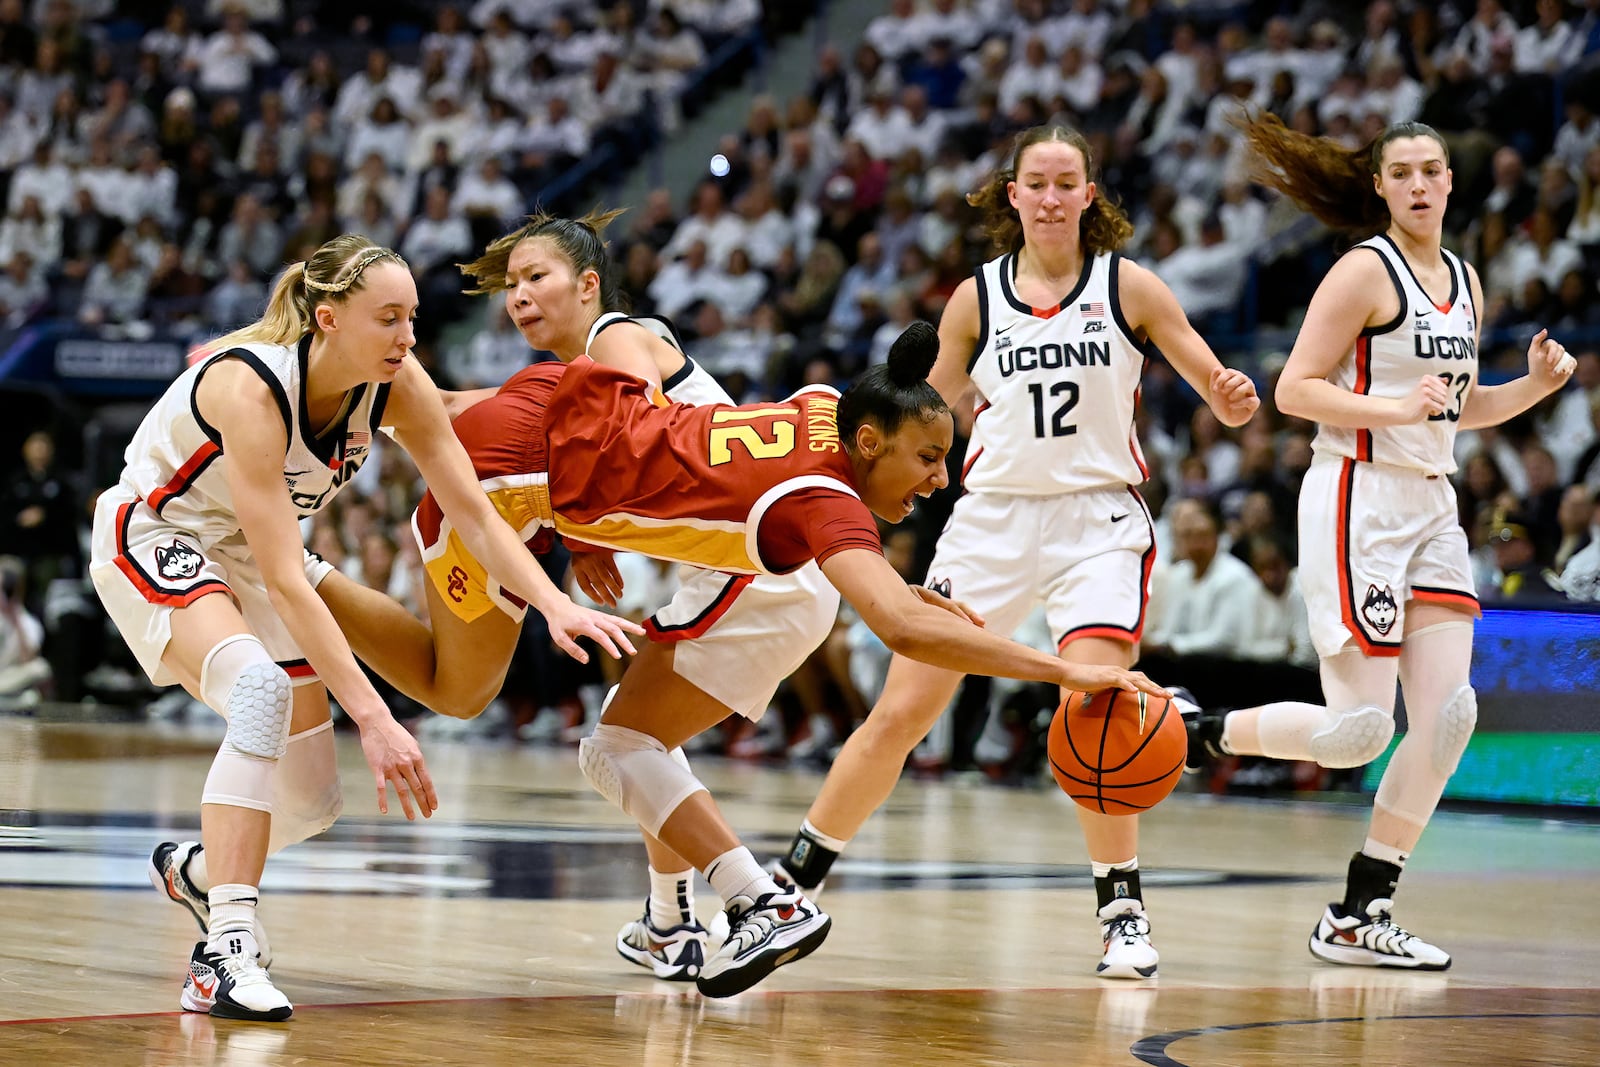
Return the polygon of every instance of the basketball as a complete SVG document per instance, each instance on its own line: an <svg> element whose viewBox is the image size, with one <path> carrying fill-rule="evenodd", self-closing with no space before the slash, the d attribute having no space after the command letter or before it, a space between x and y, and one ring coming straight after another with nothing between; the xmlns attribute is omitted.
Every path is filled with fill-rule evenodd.
<svg viewBox="0 0 1600 1067"><path fill-rule="evenodd" d="M1095 694L1071 693L1056 712L1048 734L1048 757L1057 784L1077 803L1093 811L1114 815L1135 814L1149 809L1169 795L1182 774L1187 751L1187 737L1180 713L1169 699L1110 688Z"/></svg>

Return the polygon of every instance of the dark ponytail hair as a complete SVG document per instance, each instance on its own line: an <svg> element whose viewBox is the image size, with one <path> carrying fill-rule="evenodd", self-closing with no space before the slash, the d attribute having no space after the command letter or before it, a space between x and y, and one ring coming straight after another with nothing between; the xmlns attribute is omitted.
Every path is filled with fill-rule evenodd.
<svg viewBox="0 0 1600 1067"><path fill-rule="evenodd" d="M1420 122L1390 124L1374 141L1352 150L1327 137L1315 137L1287 128L1277 116L1265 113L1232 120L1244 135L1254 155L1253 178L1287 196L1306 211L1333 229L1364 237L1384 231L1392 221L1387 205L1376 189L1372 177L1381 173L1384 148L1390 143L1403 138L1426 137L1438 144L1447 167L1449 163L1448 148L1438 131Z"/></svg>
<svg viewBox="0 0 1600 1067"><path fill-rule="evenodd" d="M840 436L847 449L853 451L856 431L865 422L873 422L885 436L893 436L907 420L913 418L926 422L951 409L926 379L938 356L939 341L936 329L924 320L912 321L894 343L885 364L872 367L856 378L839 400L837 419Z"/></svg>
<svg viewBox="0 0 1600 1067"><path fill-rule="evenodd" d="M474 287L463 291L468 295L485 295L508 289L505 278L511 254L518 245L529 239L546 239L571 266L576 276L593 269L599 277L601 312L628 312L630 306L611 265L601 233L609 223L622 214L624 209L605 210L597 208L577 220L542 213L531 215L522 227L491 242L479 258L469 263L458 264L463 274L473 281Z"/></svg>
<svg viewBox="0 0 1600 1067"><path fill-rule="evenodd" d="M1078 130L1062 125L1040 125L1021 132L1015 140L1009 165L994 172L981 188L967 197L968 203L980 211L984 226L998 252L1017 252L1024 246L1024 234L1019 215L1008 199L1007 186L1015 180L1026 149L1041 143L1064 143L1078 150L1084 162L1086 180L1095 180L1093 153L1087 140ZM1086 255L1093 255L1118 249L1132 237L1134 228L1120 207L1105 190L1097 190L1097 194L1080 216L1079 241Z"/></svg>

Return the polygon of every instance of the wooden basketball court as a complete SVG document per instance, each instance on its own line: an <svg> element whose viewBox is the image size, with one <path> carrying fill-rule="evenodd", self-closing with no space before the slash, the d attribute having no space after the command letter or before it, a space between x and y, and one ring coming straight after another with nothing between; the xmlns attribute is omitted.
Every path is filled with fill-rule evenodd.
<svg viewBox="0 0 1600 1067"><path fill-rule="evenodd" d="M297 1005L286 1025L234 1023L177 1011L178 991L197 927L147 885L143 868L156 841L196 836L198 798L217 735L157 725L56 724L0 717L0 1064L796 1064L1307 1065L1600 1064L1600 822L1441 814L1408 869L1395 919L1455 954L1451 971L1431 975L1328 966L1312 959L1304 944L1323 904L1341 891L1344 865L1363 837L1365 808L1325 802L1257 803L1177 795L1146 817L1140 853L1162 973L1149 982L1098 981L1093 891L1070 803L1052 787L1017 791L964 783L906 781L845 856L820 900L835 924L822 949L742 996L719 1002L653 978L616 956L614 938L646 893L642 853L624 819L581 781L572 750L424 743L444 805L430 823L378 815L356 744L341 737L346 815L331 832L269 862L262 909L274 947L273 978ZM762 859L786 843L821 782L816 774L702 760L699 771ZM701 885L702 921L717 902Z"/></svg>

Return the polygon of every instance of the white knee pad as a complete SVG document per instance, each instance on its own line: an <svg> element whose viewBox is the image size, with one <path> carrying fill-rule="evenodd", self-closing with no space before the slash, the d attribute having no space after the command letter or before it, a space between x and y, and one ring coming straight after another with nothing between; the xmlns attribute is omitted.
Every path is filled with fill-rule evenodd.
<svg viewBox="0 0 1600 1067"><path fill-rule="evenodd" d="M273 782L272 826L268 852L273 854L290 845L320 834L330 828L342 812L342 792L338 776L332 724L328 722L289 737L285 754L278 762Z"/></svg>
<svg viewBox="0 0 1600 1067"><path fill-rule="evenodd" d="M292 686L286 672L275 663L257 638L248 634L237 634L224 639L211 649L203 662L201 672L201 691L206 703L229 721L225 744L248 756L275 761L283 755L287 741L292 709Z"/></svg>
<svg viewBox="0 0 1600 1067"><path fill-rule="evenodd" d="M1434 769L1441 777L1448 779L1455 771L1473 733L1477 719L1476 691L1465 685L1457 689L1440 709L1435 731L1432 757Z"/></svg>
<svg viewBox="0 0 1600 1067"><path fill-rule="evenodd" d="M595 789L632 818L651 836L656 836L667 819L686 798L706 787L688 770L686 760L680 765L659 740L632 729L602 723L579 745L579 767Z"/></svg>
<svg viewBox="0 0 1600 1067"><path fill-rule="evenodd" d="M1309 748L1312 759L1325 768L1350 768L1365 765L1383 753L1393 736L1395 728L1393 715L1377 707L1368 705L1341 712L1327 711L1327 723L1311 736Z"/></svg>

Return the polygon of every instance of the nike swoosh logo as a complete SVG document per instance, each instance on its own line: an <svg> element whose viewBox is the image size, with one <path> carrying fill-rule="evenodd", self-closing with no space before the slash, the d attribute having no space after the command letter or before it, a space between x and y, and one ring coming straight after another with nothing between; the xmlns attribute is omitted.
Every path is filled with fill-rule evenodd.
<svg viewBox="0 0 1600 1067"><path fill-rule="evenodd" d="M995 332L995 336L1000 336L1006 333L1013 328L1017 324L1013 323L1003 328L996 328Z"/></svg>
<svg viewBox="0 0 1600 1067"><path fill-rule="evenodd" d="M1129 513L1123 513L1121 514L1112 516L1109 520L1113 523L1119 522L1127 518Z"/></svg>

